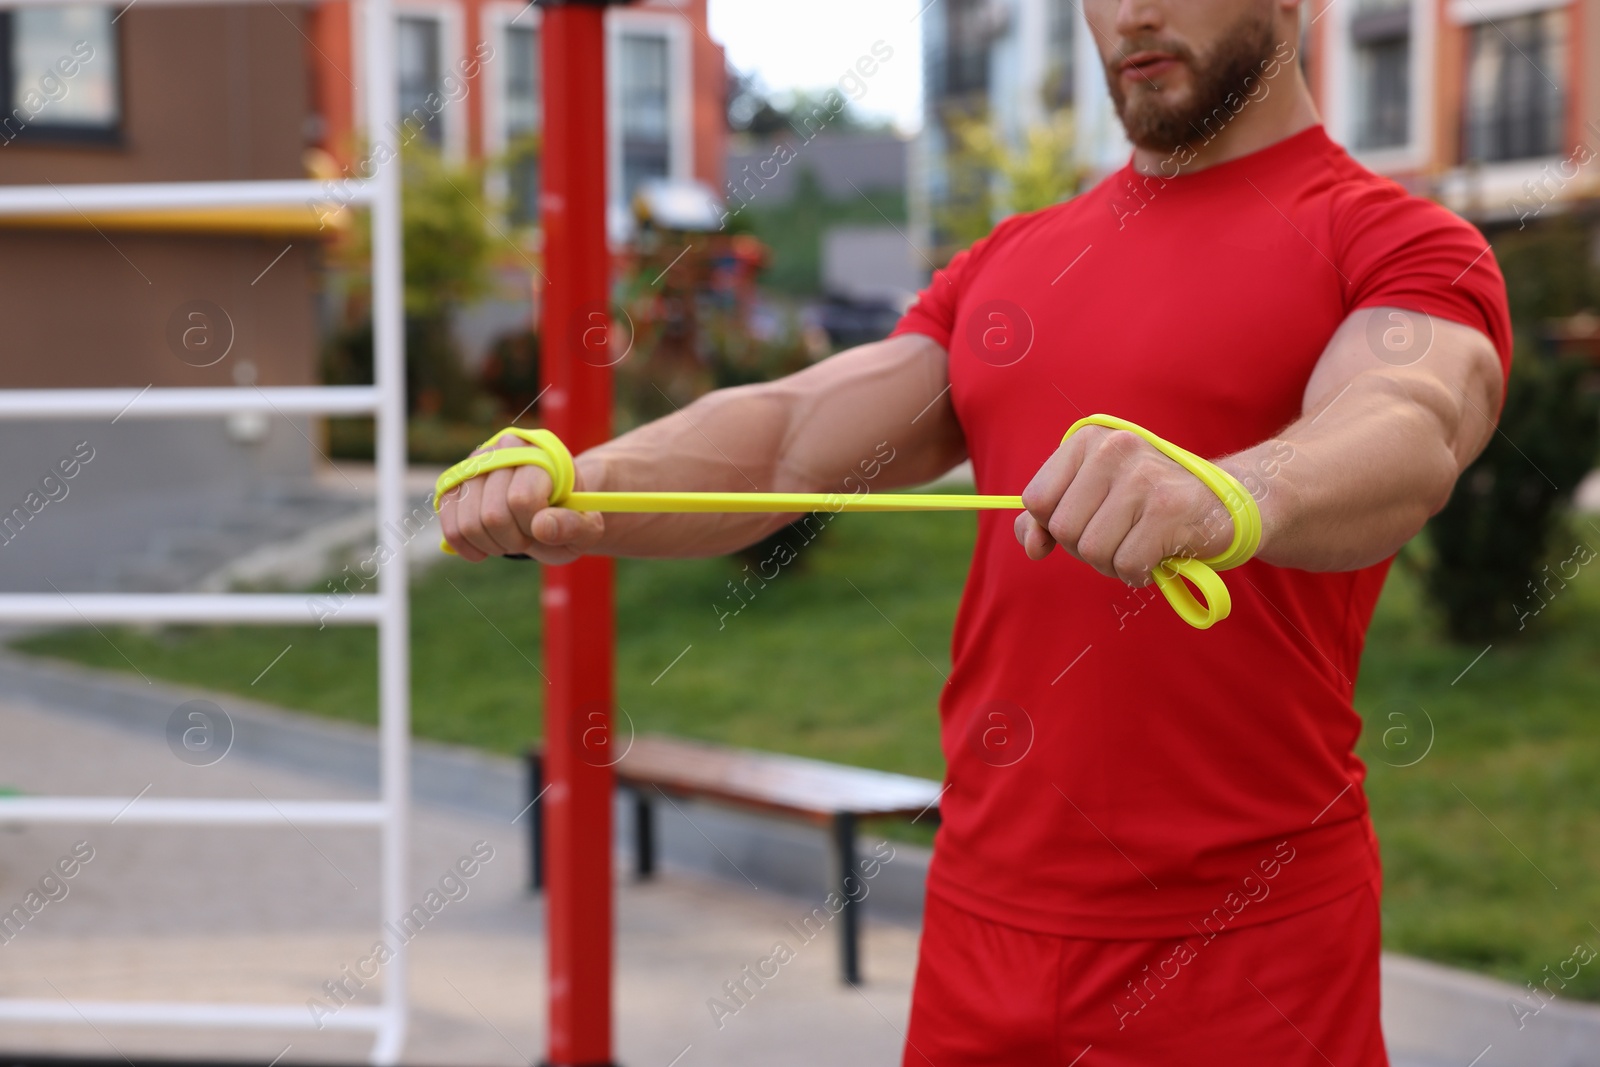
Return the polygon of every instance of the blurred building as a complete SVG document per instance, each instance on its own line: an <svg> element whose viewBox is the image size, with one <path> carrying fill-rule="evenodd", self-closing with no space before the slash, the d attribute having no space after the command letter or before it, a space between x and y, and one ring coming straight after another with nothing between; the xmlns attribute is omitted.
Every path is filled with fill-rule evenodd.
<svg viewBox="0 0 1600 1067"><path fill-rule="evenodd" d="M537 141L540 115L539 8L521 0L395 0L400 114L419 125L423 136L455 161L501 159L511 164L512 215L525 220L536 216ZM641 182L653 179L699 180L716 189L722 182L726 130L724 53L708 34L706 0L643 0L606 10L608 81L608 187L614 232L627 230L628 203ZM326 0L313 9L309 49L320 144L347 168L360 156L358 102L350 77L362 9L348 0Z"/></svg>
<svg viewBox="0 0 1600 1067"><path fill-rule="evenodd" d="M48 4L0 11L0 96L0 183L26 185L303 178L309 104L303 3L147 7ZM306 209L198 212L78 213L64 204L58 213L0 220L0 283L6 292L8 356L0 370L0 385L13 388L107 385L229 385L243 361L249 361L260 384L307 384L315 371L315 343L309 289L319 219ZM200 298L229 309L232 322L207 323L219 352L237 335L226 363L189 349L175 357L167 336L168 316L182 304ZM250 285L270 262L273 270Z"/></svg>
<svg viewBox="0 0 1600 1067"><path fill-rule="evenodd" d="M903 189L907 178L907 141L893 131L877 132L819 133L805 140L799 132L781 139L792 147L795 158L791 165L770 166L776 142L749 140L729 148L726 167L729 207L738 207L742 197L752 202L788 203L796 195L801 173L809 170L825 196L834 199L858 198L861 190Z"/></svg>
<svg viewBox="0 0 1600 1067"><path fill-rule="evenodd" d="M1331 134L1369 166L1485 225L1518 221L1595 196L1599 169L1590 165L1600 150L1600 85L1582 75L1600 60L1600 4L1589 0L1359 0L1330 6L1307 34L1306 47L1312 84Z"/></svg>
<svg viewBox="0 0 1600 1067"><path fill-rule="evenodd" d="M1311 87L1330 134L1365 164L1489 227L1562 211L1600 191L1600 82L1583 74L1600 66L1600 0L1315 0L1304 7L1301 53ZM1092 180L1125 162L1129 149L1109 101L1101 63L1078 4L1071 0L942 0L923 13L926 118L917 171L919 234L932 245L931 210L947 197L951 115L985 113L1012 142L1056 107L1075 110L1078 156Z"/></svg>
<svg viewBox="0 0 1600 1067"><path fill-rule="evenodd" d="M314 299L319 248L318 219L306 209L259 210L75 211L64 204L58 213L0 219L0 291L4 292L6 336L0 388L156 387L310 384L316 379L318 339ZM42 5L0 10L0 183L13 185L303 178L310 112L305 4L280 2L222 6ZM329 515L329 506L303 493L315 455L305 422L242 416L228 420L0 423L0 513L16 520L64 456L93 453L62 499L0 533L0 588L48 592L47 574L63 588L167 588L221 565L239 545L291 531Z"/></svg>
<svg viewBox="0 0 1600 1067"><path fill-rule="evenodd" d="M454 161L490 160L506 217L492 221L503 236L500 295L460 317L457 334L470 353L532 324L535 241L516 226L536 219L540 10L515 0L399 0L395 28L398 43L396 95L412 126L369 135L361 130L354 72L359 68L360 5L338 0L262 0L260 3L0 4L0 186L333 177L354 167L376 141L422 136ZM77 213L63 202L62 212L0 221L0 283L7 313L0 388L276 385L312 384L317 378L326 317L324 242L339 231L305 209ZM96 455L69 489L71 498L49 504L50 523L17 522L0 534L0 589L45 589L45 574L68 589L167 589L188 586L237 559L238 554L310 529L350 511L314 480L320 465L318 430L307 419L122 420L110 425L0 423L0 513L38 496L37 483L84 442ZM650 0L607 11L611 173L608 176L614 233L626 232L632 192L651 179L698 180L720 188L724 163L726 61L707 34L705 0ZM343 481L334 496L354 497L356 487Z"/></svg>
<svg viewBox="0 0 1600 1067"><path fill-rule="evenodd" d="M506 241L500 245L494 295L455 315L452 332L470 368L477 365L499 339L528 331L535 313L532 235L514 231L537 220L541 9L523 0L396 0L397 88L401 118L452 162L487 162L490 199L504 205ZM726 134L724 53L708 34L706 0L646 0L606 10L607 46L609 228L613 241L624 241L632 234L631 202L642 182L664 179L721 187ZM353 173L366 150L350 71L355 63L362 7L347 0L327 0L313 7L308 49L318 146L330 154L341 172Z"/></svg>

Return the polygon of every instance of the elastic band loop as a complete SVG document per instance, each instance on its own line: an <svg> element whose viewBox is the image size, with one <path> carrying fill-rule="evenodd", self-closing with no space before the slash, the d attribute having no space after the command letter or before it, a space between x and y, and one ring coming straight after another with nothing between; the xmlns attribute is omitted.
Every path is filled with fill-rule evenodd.
<svg viewBox="0 0 1600 1067"><path fill-rule="evenodd" d="M1136 424L1114 416L1096 413L1076 421L1062 438L1063 442L1084 425L1095 425L1134 433L1194 475L1216 495L1231 516L1234 534L1228 549L1205 560L1174 556L1163 560L1151 577L1178 614L1195 628L1204 629L1227 617L1231 609L1231 597L1216 572L1240 566L1258 551L1262 530L1259 509L1253 497L1235 477L1217 465L1163 439ZM1182 579L1191 581L1206 598L1203 605Z"/></svg>
<svg viewBox="0 0 1600 1067"><path fill-rule="evenodd" d="M1152 574L1153 580L1178 615L1190 625L1198 629L1206 629L1227 617L1231 610L1231 597L1226 585L1212 566L1193 558L1169 557ZM1195 585L1203 595L1204 603L1197 599L1184 578Z"/></svg>
<svg viewBox="0 0 1600 1067"><path fill-rule="evenodd" d="M551 476L552 490L548 501L551 506L560 506L572 493L575 482L575 470L571 453L555 434L549 430L509 427L496 433L467 458L450 467L438 478L433 499L434 511L438 511L445 496L471 479L496 470L529 465L540 467ZM527 442L530 447L492 448L507 433ZM457 554L447 541L441 540L441 550L452 555Z"/></svg>

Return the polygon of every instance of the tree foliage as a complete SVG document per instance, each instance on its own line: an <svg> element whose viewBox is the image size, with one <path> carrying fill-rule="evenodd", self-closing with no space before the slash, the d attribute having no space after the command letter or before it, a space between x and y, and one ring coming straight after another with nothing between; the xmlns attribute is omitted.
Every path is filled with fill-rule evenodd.
<svg viewBox="0 0 1600 1067"><path fill-rule="evenodd" d="M413 411L436 411L453 420L467 417L474 389L462 366L449 329L450 312L488 292L492 248L481 166L450 164L420 136L402 144L402 235L404 262L408 401ZM350 322L331 342L324 361L325 379L332 383L372 381L372 331L370 319L370 277L366 268L371 252L370 214L359 212L352 237L339 255L350 282Z"/></svg>
<svg viewBox="0 0 1600 1067"><path fill-rule="evenodd" d="M1074 157L1074 121L1070 108L1053 111L1046 122L1027 128L1019 145L1006 142L986 116L955 113L945 119L952 145L946 156L948 191L944 204L934 212L942 243L957 251L985 236L1002 217L1049 207L1077 193L1084 171Z"/></svg>

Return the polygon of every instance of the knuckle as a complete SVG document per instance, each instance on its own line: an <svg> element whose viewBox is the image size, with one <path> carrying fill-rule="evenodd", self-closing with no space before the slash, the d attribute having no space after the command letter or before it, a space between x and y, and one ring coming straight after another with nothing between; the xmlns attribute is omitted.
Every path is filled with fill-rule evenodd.
<svg viewBox="0 0 1600 1067"><path fill-rule="evenodd" d="M1042 488L1030 483L1022 492L1021 497L1023 505L1027 512L1036 516L1051 505L1047 492Z"/></svg>
<svg viewBox="0 0 1600 1067"><path fill-rule="evenodd" d="M506 504L505 499L491 501L486 501L482 511L482 520L485 527L489 530L496 533L512 532L516 530L515 520L510 509Z"/></svg>
<svg viewBox="0 0 1600 1067"><path fill-rule="evenodd" d="M1141 554L1125 547L1118 551L1113 561L1114 568L1119 578L1131 585L1140 586L1147 584L1149 569Z"/></svg>
<svg viewBox="0 0 1600 1067"><path fill-rule="evenodd" d="M538 487L519 480L513 482L506 495L506 502L510 511L520 514L530 515L547 506L547 495L542 497L538 491Z"/></svg>
<svg viewBox="0 0 1600 1067"><path fill-rule="evenodd" d="M1119 459L1126 459L1138 454L1143 444L1143 440L1129 430L1107 430L1100 443L1101 450L1110 456Z"/></svg>
<svg viewBox="0 0 1600 1067"><path fill-rule="evenodd" d="M456 510L455 521L459 536L469 539L482 534L483 528L479 509L463 507Z"/></svg>
<svg viewBox="0 0 1600 1067"><path fill-rule="evenodd" d="M1146 505L1149 510L1163 515L1176 513L1184 509L1187 503L1187 493L1172 483L1170 479L1160 477L1152 479L1146 495Z"/></svg>
<svg viewBox="0 0 1600 1067"><path fill-rule="evenodd" d="M1139 436L1128 430L1117 429L1109 432L1107 439L1109 443L1120 451L1126 452L1137 449L1142 442Z"/></svg>

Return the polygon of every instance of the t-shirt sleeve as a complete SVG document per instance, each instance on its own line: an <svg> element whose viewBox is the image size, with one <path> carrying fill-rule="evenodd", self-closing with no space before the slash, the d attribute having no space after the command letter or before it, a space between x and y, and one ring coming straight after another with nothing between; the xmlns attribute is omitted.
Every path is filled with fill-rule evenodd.
<svg viewBox="0 0 1600 1067"><path fill-rule="evenodd" d="M1474 226L1440 205L1408 194L1391 183L1363 189L1342 213L1341 272L1345 275L1348 311L1369 307L1388 306L1413 310L1454 321L1479 330L1493 342L1506 375L1510 374L1512 334L1504 280L1489 244Z"/></svg>
<svg viewBox="0 0 1600 1067"><path fill-rule="evenodd" d="M965 284L977 269L990 245L1011 220L1007 219L989 235L955 255L946 267L934 271L928 285L919 291L915 303L904 313L889 336L913 333L924 335L934 340L948 352L955 327L957 311Z"/></svg>

